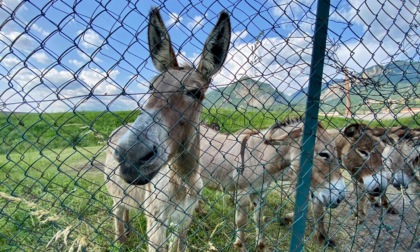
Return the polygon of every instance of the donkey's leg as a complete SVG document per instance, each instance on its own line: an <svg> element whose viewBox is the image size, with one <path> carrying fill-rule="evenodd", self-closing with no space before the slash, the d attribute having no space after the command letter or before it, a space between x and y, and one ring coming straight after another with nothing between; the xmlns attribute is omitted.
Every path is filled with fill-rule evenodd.
<svg viewBox="0 0 420 252"><path fill-rule="evenodd" d="M149 252L155 252L157 251L162 252L167 251L166 244L165 245L166 239L166 235L167 227L166 223L165 223L158 219L152 216L147 216L147 235L149 240L148 249Z"/></svg>
<svg viewBox="0 0 420 252"><path fill-rule="evenodd" d="M318 241L323 242L325 242L326 245L331 246L335 246L336 244L334 240L328 237L325 227L324 221L324 217L326 213L324 207L321 202L318 201L320 200L314 199L313 202L313 210L315 225L317 232L317 237Z"/></svg>
<svg viewBox="0 0 420 252"><path fill-rule="evenodd" d="M234 243L234 246L242 251L246 251L245 244L245 234L243 230L243 228L247 222L248 220L248 215L249 197L245 195L242 195L238 196L238 201L236 205L235 218L235 222L237 237Z"/></svg>
<svg viewBox="0 0 420 252"><path fill-rule="evenodd" d="M127 220L124 215L126 211L129 211L118 202L114 202L114 206L112 212L114 217L115 235L115 240L121 243L125 243L129 240L125 231L125 225L128 225Z"/></svg>
<svg viewBox="0 0 420 252"><path fill-rule="evenodd" d="M193 219L192 215L194 211L191 211L187 212L182 212L184 213L179 215L182 219L177 226L177 232L173 234L175 235L173 242L169 245L170 249L169 249L171 252L186 251L187 247L187 236L188 228L191 224ZM195 209L195 205L194 208L192 209Z"/></svg>
<svg viewBox="0 0 420 252"><path fill-rule="evenodd" d="M167 241L168 217L170 212L173 212L173 206L169 202L169 194L162 189L158 189L152 188L149 182L147 186L148 193L146 193L146 200L144 205L145 209L145 213L147 218L147 234L149 242L148 247L148 251L151 252L157 251L162 252L167 251ZM156 187L159 185L158 183ZM168 187L170 187L170 183Z"/></svg>
<svg viewBox="0 0 420 252"><path fill-rule="evenodd" d="M197 204L197 206L195 210L195 211L199 216L203 216L207 214L205 210L204 211L204 206L203 206L204 204L202 200L199 200Z"/></svg>
<svg viewBox="0 0 420 252"><path fill-rule="evenodd" d="M129 213L129 209L126 208L123 213L123 217L124 223L126 228L124 232L127 237L130 235L130 227L129 220L130 222Z"/></svg>
<svg viewBox="0 0 420 252"><path fill-rule="evenodd" d="M268 193L264 192L262 194L256 193L250 195L252 203L253 203L254 211L253 216L256 227L256 245L257 243L256 251L265 251L265 246L264 225L264 220L263 216L264 212L265 200L267 194Z"/></svg>
<svg viewBox="0 0 420 252"><path fill-rule="evenodd" d="M193 214L199 205L200 201L200 195L203 188L203 183L199 174L200 173L196 173L190 177L190 182L188 185L184 185L185 192L186 194L180 199L175 202L177 206L174 210L174 214L169 215L173 218L174 223L177 223L177 229L174 234L175 238L170 246L170 251L178 252L179 251L186 251L187 247L187 231L193 220Z"/></svg>

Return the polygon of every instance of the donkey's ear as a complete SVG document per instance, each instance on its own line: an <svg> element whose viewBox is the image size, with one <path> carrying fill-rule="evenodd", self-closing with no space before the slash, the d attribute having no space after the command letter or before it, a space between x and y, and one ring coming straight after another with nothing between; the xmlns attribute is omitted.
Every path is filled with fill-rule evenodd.
<svg viewBox="0 0 420 252"><path fill-rule="evenodd" d="M362 126L359 124L352 124L347 127L346 127L344 131L344 135L349 138L354 138L356 139L360 137L362 133Z"/></svg>
<svg viewBox="0 0 420 252"><path fill-rule="evenodd" d="M205 43L203 51L202 56L199 63L198 69L203 75L206 79L210 79L216 72L220 70L227 56L228 51L230 43L231 33L231 27L230 20L229 16L227 12L222 12L216 25L210 34Z"/></svg>
<svg viewBox="0 0 420 252"><path fill-rule="evenodd" d="M153 63L156 69L161 72L165 71L170 68L177 68L178 65L169 34L164 24L158 9L154 7L150 12L150 18L148 28L148 37L149 49Z"/></svg>

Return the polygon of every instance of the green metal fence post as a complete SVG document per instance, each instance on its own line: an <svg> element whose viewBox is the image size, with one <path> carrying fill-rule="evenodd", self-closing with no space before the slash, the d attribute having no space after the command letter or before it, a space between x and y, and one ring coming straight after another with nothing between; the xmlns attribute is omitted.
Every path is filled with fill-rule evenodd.
<svg viewBox="0 0 420 252"><path fill-rule="evenodd" d="M290 247L290 251L303 251L304 237L306 226L306 218L308 207L308 200L311 178L314 152L315 138L318 121L318 115L322 80L325 52L329 13L330 7L330 0L319 0L317 4L317 10L315 28L313 49L311 63L309 84L308 93L304 123L305 123L302 144L302 153L300 163L300 170L298 180L296 195L296 202L294 212L294 219L292 237Z"/></svg>

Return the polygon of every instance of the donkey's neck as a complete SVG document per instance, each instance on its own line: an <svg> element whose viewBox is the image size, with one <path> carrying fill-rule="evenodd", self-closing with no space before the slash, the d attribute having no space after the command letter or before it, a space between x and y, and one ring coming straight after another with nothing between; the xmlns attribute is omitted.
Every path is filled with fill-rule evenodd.
<svg viewBox="0 0 420 252"><path fill-rule="evenodd" d="M200 141L199 137L199 133L197 133L188 141L182 145L177 146L176 150L170 156L169 163L170 169L174 171L176 176L183 178L187 178L195 173L198 167L199 161L199 153L200 155L199 147Z"/></svg>
<svg viewBox="0 0 420 252"><path fill-rule="evenodd" d="M256 160L259 162L266 162L267 169L273 170L268 172L274 172L274 170L279 171L286 169L286 167L290 165L291 161L290 149L291 145L287 144L280 146L275 146L268 144L266 144L262 135L252 135L248 141L249 150L255 153L257 152L261 154L255 158L261 157L262 160Z"/></svg>

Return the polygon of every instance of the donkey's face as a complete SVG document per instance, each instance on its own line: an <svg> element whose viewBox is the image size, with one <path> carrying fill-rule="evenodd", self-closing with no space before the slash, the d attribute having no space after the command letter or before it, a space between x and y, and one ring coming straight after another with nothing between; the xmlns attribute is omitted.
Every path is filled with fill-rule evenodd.
<svg viewBox="0 0 420 252"><path fill-rule="evenodd" d="M384 161L385 165L393 175L391 181L394 187L398 189L402 188L407 189L410 182L414 179L415 173L414 174L415 169L419 167L420 163L420 155L418 146L413 146L405 141L404 140L399 143L392 146L388 145L385 149L383 153Z"/></svg>
<svg viewBox="0 0 420 252"><path fill-rule="evenodd" d="M336 208L345 197L345 185L339 165L335 142L322 126L318 124L314 149L314 154L312 176L311 181L312 195L313 199L318 201L327 207ZM300 164L301 140L303 129L303 123L300 122L296 125L291 125L292 130L286 130L281 128L273 130L266 136L267 142L273 145L287 145L287 151L290 152L291 164L295 171L297 171ZM279 151L280 159L284 159L285 153L280 152Z"/></svg>
<svg viewBox="0 0 420 252"><path fill-rule="evenodd" d="M366 126L358 124L352 124L344 129L344 135L350 143L350 148L342 153L343 164L358 181L363 182L365 188L368 193L374 196L377 196L381 194L386 190L388 183L388 173L383 168L383 163L381 153L383 152L385 145L377 138L372 135L368 130Z"/></svg>
<svg viewBox="0 0 420 252"><path fill-rule="evenodd" d="M139 185L148 183L159 171L165 164L172 164L179 169L194 169L197 165L199 147L198 149L199 140L197 132L201 113L201 103L203 99L211 78L221 67L225 60L229 46L231 29L228 13L222 12L215 27L206 41L200 62L197 68L189 67L180 67L177 62L168 32L157 9L151 11L148 30L149 48L154 66L160 73L150 84L151 95L143 110L131 127L120 139L114 151L114 156L120 163L120 171L122 176L127 183Z"/></svg>
<svg viewBox="0 0 420 252"><path fill-rule="evenodd" d="M314 148L314 156L312 176L311 187L314 188L312 195L314 199L319 201L327 207L334 208L338 206L344 199L346 195L346 187L342 176L337 153L336 143L326 131L326 130L319 125L317 132L317 136Z"/></svg>
<svg viewBox="0 0 420 252"><path fill-rule="evenodd" d="M415 170L420 166L420 150L417 144L418 139L415 130L413 130L403 126L404 127L395 127L387 129L379 128L372 129L372 134L382 140L386 145L382 155L384 163L390 174L392 184L398 189L403 188L407 189L409 184L415 177Z"/></svg>

